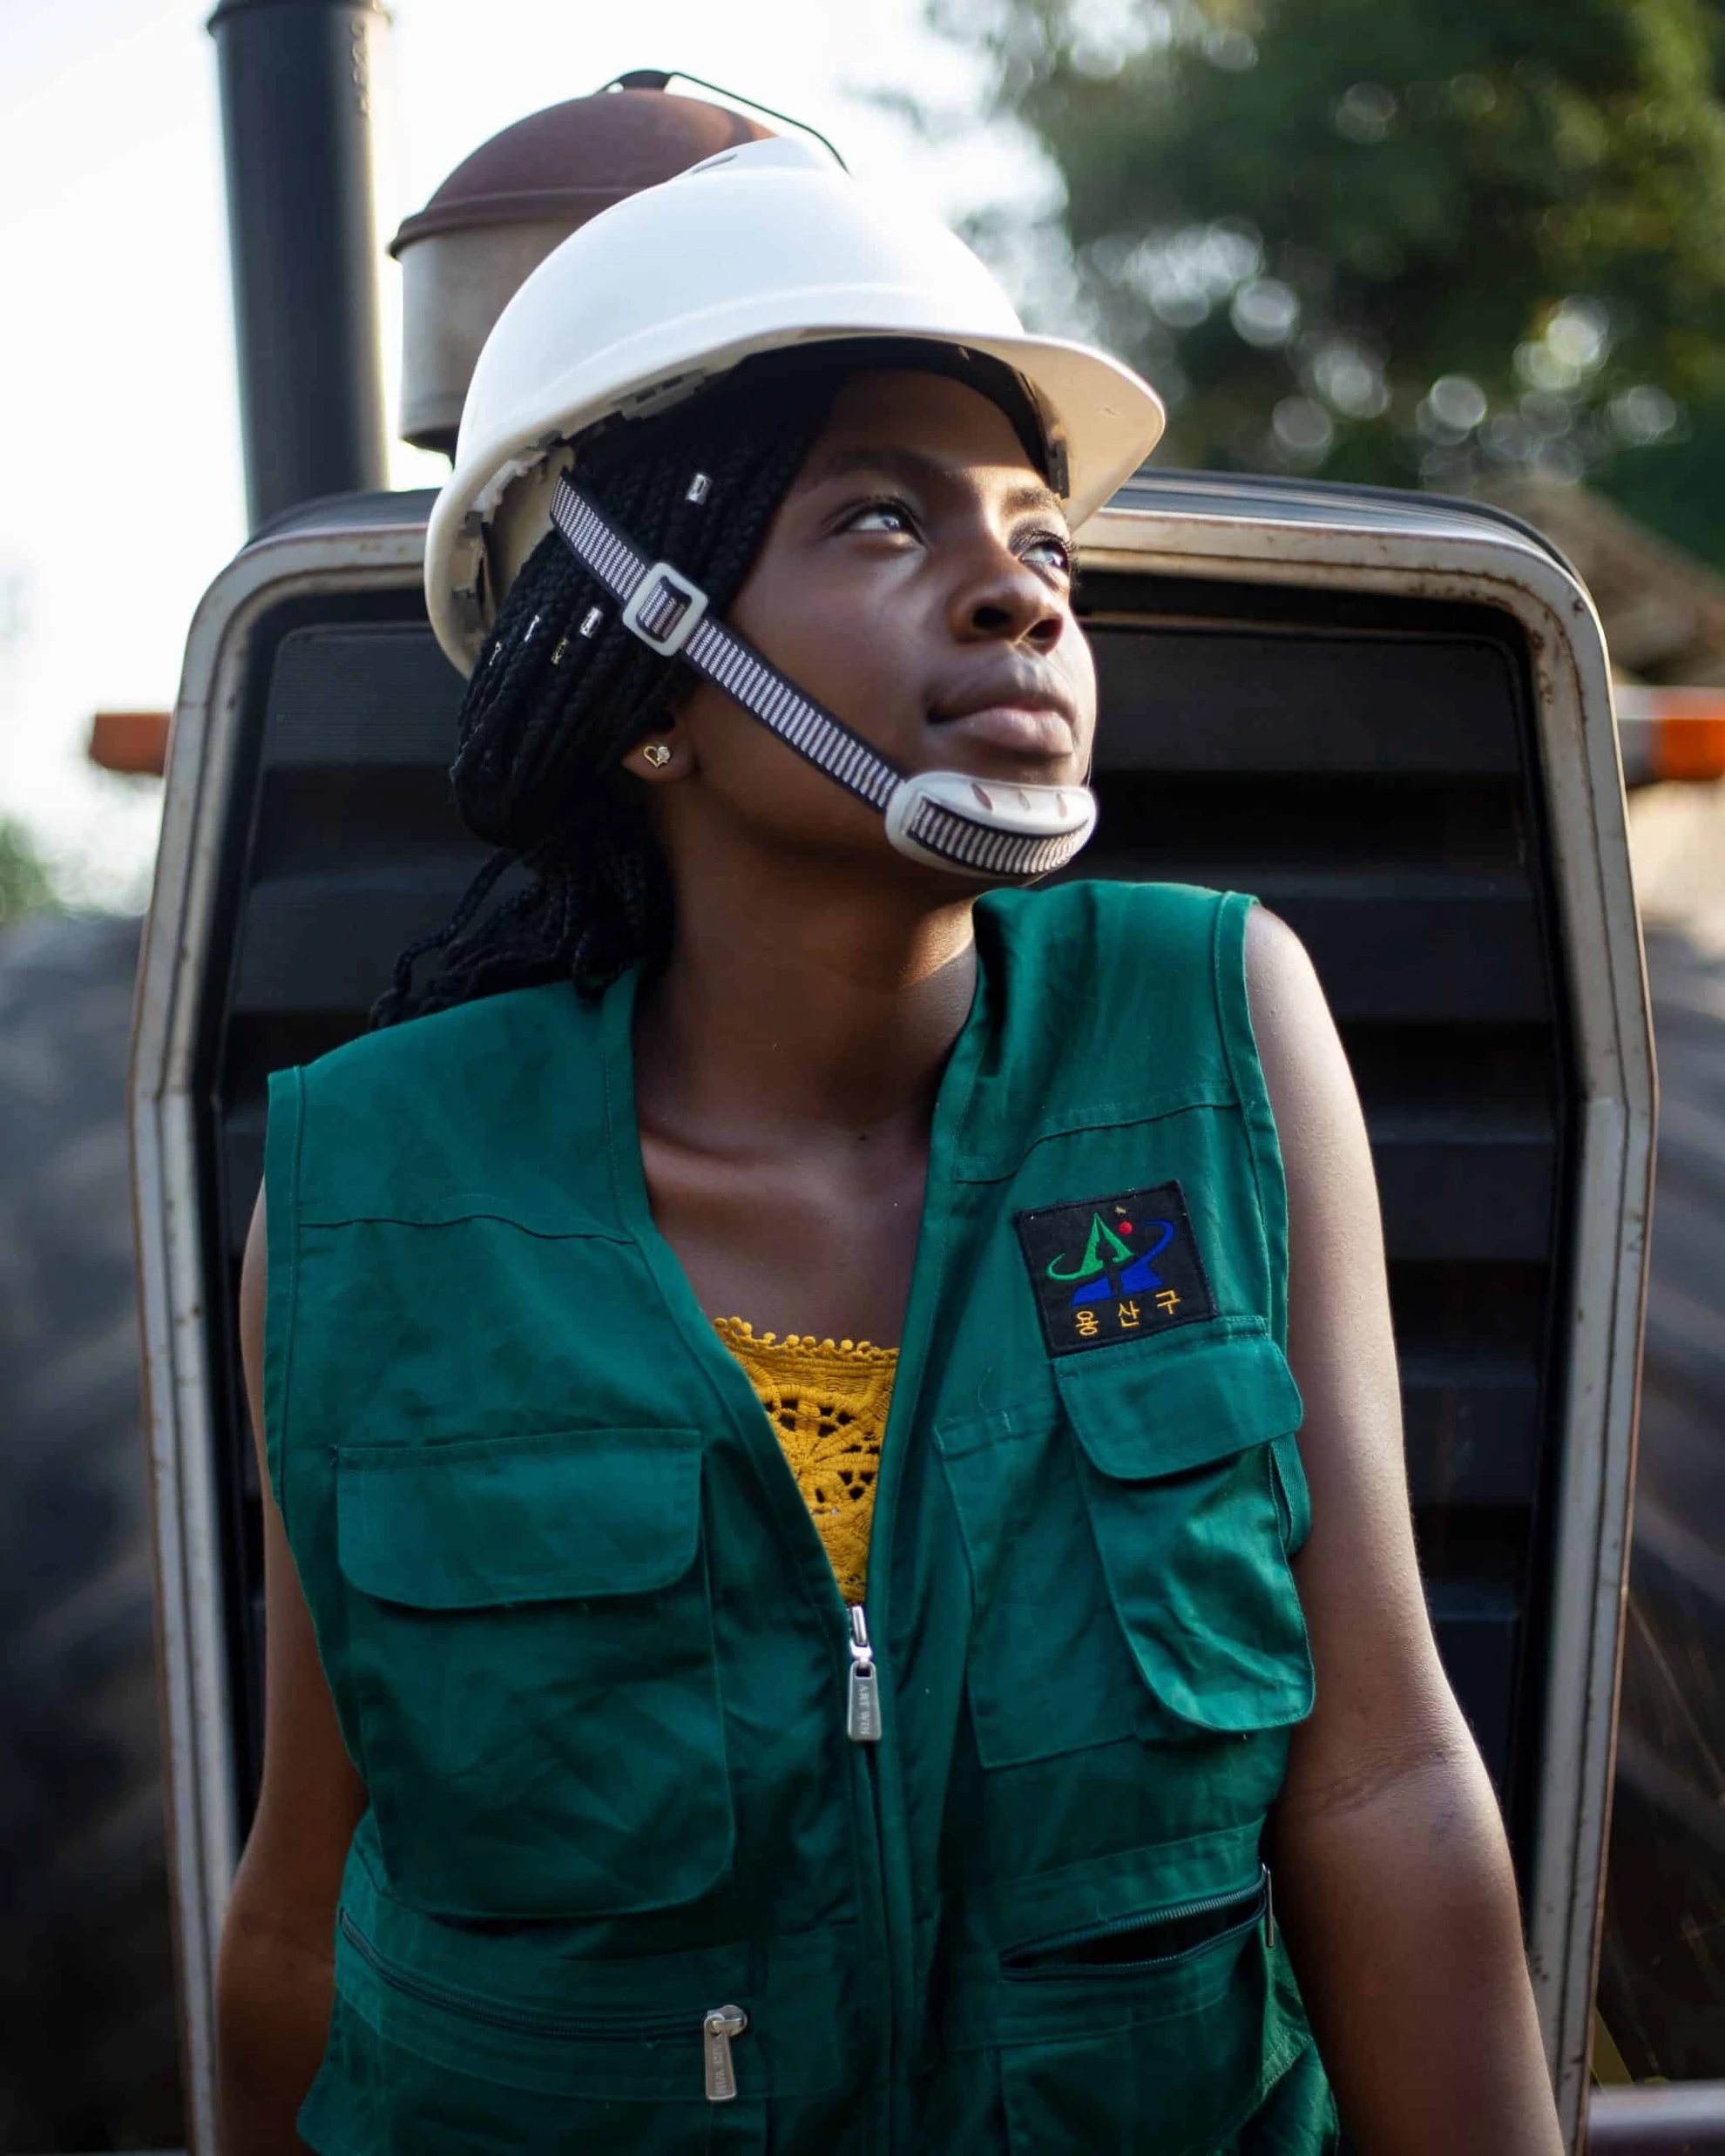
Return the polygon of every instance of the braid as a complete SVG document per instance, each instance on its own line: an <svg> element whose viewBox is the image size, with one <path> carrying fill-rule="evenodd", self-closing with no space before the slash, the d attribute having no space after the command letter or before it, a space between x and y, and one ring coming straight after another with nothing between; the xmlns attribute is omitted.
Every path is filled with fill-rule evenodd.
<svg viewBox="0 0 1725 2156"><path fill-rule="evenodd" d="M552 529L531 554L511 586L467 688L451 778L457 807L467 828L497 848L444 929L407 947L370 1018L379 1027L507 989L565 978L593 997L634 963L657 962L668 948L673 916L669 879L641 798L618 767L629 745L661 720L687 672L623 628L616 605ZM669 560L707 592L714 613L727 611L742 585L779 504L828 416L840 369L806 362L799 370L739 375L667 416L601 429L578 453L582 479L649 556ZM504 870L518 862L528 872L525 886L481 918L484 903ZM433 977L416 990L415 963L433 950L442 954ZM696 470L711 483L700 504L687 499Z"/></svg>

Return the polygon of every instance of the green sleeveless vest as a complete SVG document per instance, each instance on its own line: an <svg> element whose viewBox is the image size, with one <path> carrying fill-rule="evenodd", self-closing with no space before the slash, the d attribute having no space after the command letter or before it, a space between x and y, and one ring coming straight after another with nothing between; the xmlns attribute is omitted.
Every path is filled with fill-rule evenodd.
<svg viewBox="0 0 1725 2156"><path fill-rule="evenodd" d="M1304 2155L1334 2146L1333 2111L1271 1909L1260 1839L1313 1678L1289 1559L1309 1527L1296 1391L1284 1360L1285 1207L1279 1153L1245 1004L1243 899L1176 887L1078 883L980 902L978 991L939 1090L919 1246L877 1488L864 1648L775 1435L652 1221L633 1114L631 977L592 1006L561 985L494 997L351 1044L271 1084L266 1396L268 1458L345 1740L370 1794L342 1885L331 2037L300 2132L324 2156L733 2152L790 2156Z"/></svg>

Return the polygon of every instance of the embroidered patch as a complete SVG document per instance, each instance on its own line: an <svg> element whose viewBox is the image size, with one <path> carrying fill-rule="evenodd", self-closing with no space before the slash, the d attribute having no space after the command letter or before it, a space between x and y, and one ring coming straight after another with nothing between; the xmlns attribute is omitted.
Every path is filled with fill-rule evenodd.
<svg viewBox="0 0 1725 2156"><path fill-rule="evenodd" d="M1133 1338L1215 1315L1215 1306L1178 1181L1144 1190L1020 1213L1014 1219L1034 1288L1050 1355L1059 1355Z"/></svg>

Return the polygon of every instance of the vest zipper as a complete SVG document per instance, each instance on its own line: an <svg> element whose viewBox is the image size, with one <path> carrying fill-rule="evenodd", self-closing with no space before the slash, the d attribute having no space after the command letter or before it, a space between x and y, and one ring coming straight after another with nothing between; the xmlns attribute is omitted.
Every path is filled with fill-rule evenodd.
<svg viewBox="0 0 1725 2156"><path fill-rule="evenodd" d="M732 2039L743 2032L748 2025L747 2015L736 2005L729 2005L710 2011L703 2018L703 2031L707 2096L710 2103L733 2101L738 2092L732 2054Z"/></svg>
<svg viewBox="0 0 1725 2156"><path fill-rule="evenodd" d="M639 2018L572 2017L508 2007L499 2002L482 1999L407 1971L384 1956L343 1909L339 1916L341 1933L382 1983L403 1995L486 2025L510 2031L554 2038L657 2039L690 2032L697 2024L701 2042L706 2093L710 2103L731 2102L738 2092L731 2043L749 2027L748 2013L733 2004L709 2010L699 2017L687 2013Z"/></svg>
<svg viewBox="0 0 1725 2156"><path fill-rule="evenodd" d="M1145 1916L1127 1916L1062 1934L1014 1950L1002 1960L1002 1973L1011 1981L1035 1981L1052 1973L1092 1976L1130 1975L1172 1964L1263 1923L1266 1948L1274 1949L1275 1936L1269 1867L1262 1863L1258 1886L1244 1894L1235 1890L1192 1900ZM1136 1961L1061 1963L1060 1956L1101 1940L1195 1918L1241 1903L1249 1899L1253 1906L1240 1922L1174 1953L1148 1957Z"/></svg>
<svg viewBox="0 0 1725 2156"><path fill-rule="evenodd" d="M882 1739L882 1728L878 1678L869 1641L865 1608L860 1604L849 1606L849 1664L848 1689L847 1734L852 1742L876 1745Z"/></svg>

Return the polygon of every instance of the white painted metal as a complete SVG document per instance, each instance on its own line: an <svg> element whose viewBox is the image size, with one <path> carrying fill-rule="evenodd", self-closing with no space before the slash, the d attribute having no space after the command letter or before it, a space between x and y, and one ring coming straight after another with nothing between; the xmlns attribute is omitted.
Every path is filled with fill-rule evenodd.
<svg viewBox="0 0 1725 2156"><path fill-rule="evenodd" d="M1528 1923L1531 1966L1567 2144L1576 2146L1583 2113L1610 1788L1654 1132L1652 1049L1603 635L1586 592L1532 538L1460 510L1286 490L1241 506L1240 487L1194 479L1139 508L1126 499L1092 517L1079 536L1086 567L1494 605L1520 625L1532 655L1538 742L1549 811L1580 1088L1580 1197L1574 1223L1544 1760ZM300 531L251 547L213 584L193 622L173 733L157 885L140 973L132 1098L168 1726L172 1827L193 2156L215 2156L213 1981L217 1943L236 1855L236 1813L223 1649L192 1087L215 867L252 629L265 609L304 593L416 585L422 567L423 527L378 522Z"/></svg>
<svg viewBox="0 0 1725 2156"><path fill-rule="evenodd" d="M156 1531L170 1855L180 1991L187 2128L192 2156L218 2156L213 1995L216 1954L240 1842L225 1635L212 1388L205 1330L209 1259L204 1247L193 1088L218 865L252 633L260 615L286 599L326 589L416 587L422 572L423 530L417 524L305 531L248 547L211 585L193 622L171 735L157 878L140 959L130 1095L151 1480Z"/></svg>

